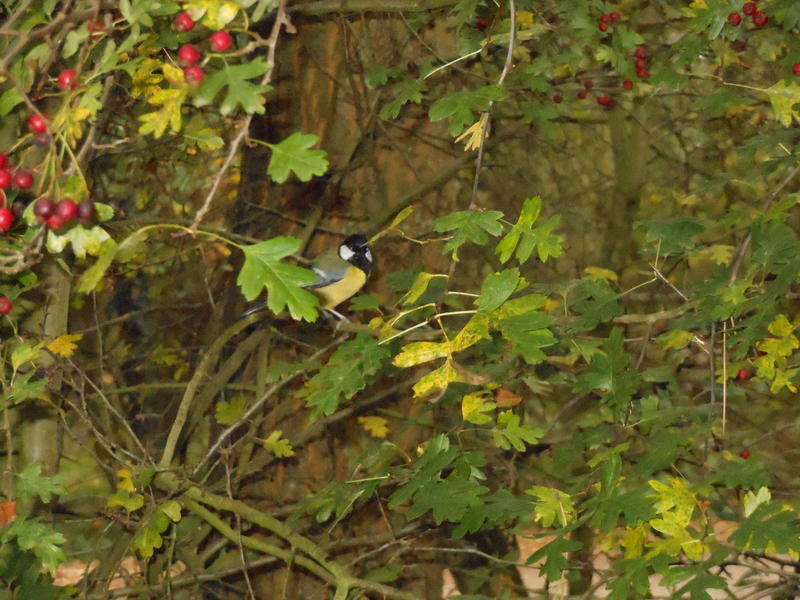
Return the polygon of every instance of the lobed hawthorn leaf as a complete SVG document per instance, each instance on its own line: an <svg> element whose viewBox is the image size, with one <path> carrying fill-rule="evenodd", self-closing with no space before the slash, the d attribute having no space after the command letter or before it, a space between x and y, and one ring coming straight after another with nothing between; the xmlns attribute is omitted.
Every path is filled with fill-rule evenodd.
<svg viewBox="0 0 800 600"><path fill-rule="evenodd" d="M559 257L563 251L562 245L563 237L551 233L558 224L560 218L556 215L552 215L543 225L533 227L541 211L541 198L537 196L525 200L519 218L506 235L497 245L495 251L501 263L506 263L515 252L518 263L522 264L528 260L535 248L540 261L544 262L551 257Z"/></svg>
<svg viewBox="0 0 800 600"><path fill-rule="evenodd" d="M22 519L17 518L3 534L0 540L5 544L14 541L22 551L32 551L39 561L42 567L52 574L54 574L59 565L68 559L62 547L66 542L66 538L61 533L56 531L48 524L43 523L37 518Z"/></svg>
<svg viewBox="0 0 800 600"><path fill-rule="evenodd" d="M279 260L296 252L300 246L300 240L288 237L278 237L256 244L241 247L246 258L237 279L237 283L241 288L246 300L254 300L265 287L267 291L267 303L270 310L276 314L288 307L293 320L303 319L312 322L318 317L316 307L320 301L312 293L300 287L316 280L316 275L309 270L294 265L282 264Z"/></svg>
<svg viewBox="0 0 800 600"><path fill-rule="evenodd" d="M437 232L455 232L452 238L444 245L444 251L453 251L453 255L457 260L457 251L463 244L470 242L483 246L488 240L490 235L495 237L501 233L503 228L499 221L503 216L503 212L490 210L469 210L467 211L458 211L436 219L434 227Z"/></svg>
<svg viewBox="0 0 800 600"><path fill-rule="evenodd" d="M506 450L514 449L521 452L526 449L526 444L531 445L536 444L544 433L544 430L540 428L534 428L520 424L520 416L510 411L504 411L497 417L497 426L492 429L492 434L495 445L499 448Z"/></svg>
<svg viewBox="0 0 800 600"><path fill-rule="evenodd" d="M194 98L195 106L201 107L212 103L216 97L223 89L227 90L222 100L219 104L219 111L223 116L231 114L239 108L247 114L264 114L265 94L271 89L269 86L253 83L247 80L261 76L269 70L269 66L263 57L259 57L249 62L236 65L226 63L205 78L201 84Z"/></svg>
<svg viewBox="0 0 800 600"><path fill-rule="evenodd" d="M800 84L782 80L777 82L772 86L762 91L768 95L770 101L777 120L786 127L791 127L793 119L800 123L800 94Z"/></svg>
<svg viewBox="0 0 800 600"><path fill-rule="evenodd" d="M292 172L303 182L308 181L315 175L322 175L327 171L328 165L325 150L310 148L317 143L317 136L313 134L304 134L296 132L278 144L268 144L271 150L271 155L267 173L276 183L284 183Z"/></svg>
<svg viewBox="0 0 800 600"><path fill-rule="evenodd" d="M390 355L388 348L366 333L360 333L357 337L341 345L328 361L312 379L308 381L300 392L300 396L306 398L306 406L312 408L312 419L333 414L338 408L341 398L350 399L370 382L378 370Z"/></svg>
<svg viewBox="0 0 800 600"><path fill-rule="evenodd" d="M392 87L394 98L382 107L379 114L381 119L396 119L399 115L403 107L408 103L413 103L418 104L422 101L427 90L427 87L424 81L416 79L398 81Z"/></svg>
<svg viewBox="0 0 800 600"><path fill-rule="evenodd" d="M476 120L475 113L487 111L492 102L505 100L507 93L506 89L501 85L494 84L473 90L455 92L442 97L435 101L429 109L429 118L433 123L447 118L451 119L448 129L450 135L457 136L468 126Z"/></svg>
<svg viewBox="0 0 800 600"><path fill-rule="evenodd" d="M580 332L594 329L601 323L609 321L625 312L619 301L619 295L606 280L590 278L582 280L577 289L577 297L572 301L570 308L579 315L571 324L570 329L574 332Z"/></svg>
<svg viewBox="0 0 800 600"><path fill-rule="evenodd" d="M740 521L738 529L728 539L741 550L746 551L776 553L783 553L800 550L800 527L795 510L787 510L781 502L771 502L761 504L748 516L744 520Z"/></svg>
<svg viewBox="0 0 800 600"><path fill-rule="evenodd" d="M525 498L519 498L506 489L501 489L496 492L483 498L481 503L471 507L466 511L453 531L453 537L457 539L462 537L468 533L473 533L479 531L485 526L489 527L501 524L507 524L520 519L528 521L533 513L533 502Z"/></svg>
<svg viewBox="0 0 800 600"><path fill-rule="evenodd" d="M26 466L17 476L17 493L21 499L30 500L36 495L44 502L49 502L53 497L63 495L65 491L61 484L63 477L62 475L46 476L41 475L42 467L40 463L34 462Z"/></svg>
<svg viewBox="0 0 800 600"><path fill-rule="evenodd" d="M640 380L639 374L629 368L630 356L625 350L622 332L619 328L614 328L603 346L604 353L595 354L587 370L578 375L573 391L578 392L598 391L602 393L601 402L607 405L612 409L615 419L619 420L627 409Z"/></svg>
<svg viewBox="0 0 800 600"><path fill-rule="evenodd" d="M460 479L454 474L444 480L431 480L418 489L414 496L414 501L406 516L410 520L418 518L430 510L437 525L444 521L459 522L470 508L482 504L481 496L489 492L488 488L470 479Z"/></svg>
<svg viewBox="0 0 800 600"><path fill-rule="evenodd" d="M660 254L678 254L686 251L694 247L696 237L703 233L706 229L705 225L697 218L683 216L670 219L649 220L635 223L633 227L646 229L645 240L650 243L660 243Z"/></svg>
<svg viewBox="0 0 800 600"><path fill-rule="evenodd" d="M558 580L563 572L569 565L566 555L576 551L582 547L582 543L563 537L558 537L541 548L527 559L526 563L530 564L544 558L545 561L540 570L550 582Z"/></svg>

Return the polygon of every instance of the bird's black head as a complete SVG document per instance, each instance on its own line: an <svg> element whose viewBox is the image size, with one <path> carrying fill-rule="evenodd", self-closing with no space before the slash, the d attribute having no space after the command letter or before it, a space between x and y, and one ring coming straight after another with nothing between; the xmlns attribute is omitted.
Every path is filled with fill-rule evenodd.
<svg viewBox="0 0 800 600"><path fill-rule="evenodd" d="M339 256L343 259L364 271L365 273L369 274L373 264L373 260L371 252L367 244L368 242L367 237L362 234L354 234L347 237L339 247Z"/></svg>

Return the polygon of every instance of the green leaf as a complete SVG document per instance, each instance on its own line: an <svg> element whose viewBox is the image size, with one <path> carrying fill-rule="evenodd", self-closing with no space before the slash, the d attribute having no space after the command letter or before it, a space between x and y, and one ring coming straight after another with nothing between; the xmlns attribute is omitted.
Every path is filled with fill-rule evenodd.
<svg viewBox="0 0 800 600"><path fill-rule="evenodd" d="M502 212L489 210L485 211L475 210L468 211L458 211L435 220L435 228L437 232L455 231L452 239L448 241L444 248L445 252L452 250L455 258L457 258L457 249L469 241L482 246L489 240L489 235L496 236L503 231L502 225L497 221L504 216Z"/></svg>
<svg viewBox="0 0 800 600"><path fill-rule="evenodd" d="M453 538L462 538L465 534L477 532L485 526L492 526L506 524L518 519L529 522L533 511L533 502L526 498L518 498L506 489L500 489L489 497L484 497L482 503L469 508L462 517L460 522L453 532Z"/></svg>
<svg viewBox="0 0 800 600"><path fill-rule="evenodd" d="M520 282L520 274L518 268L512 268L501 272L488 275L483 282L480 295L476 300L476 304L480 307L481 312L490 312L495 310L501 306L514 292Z"/></svg>
<svg viewBox="0 0 800 600"><path fill-rule="evenodd" d="M242 394L234 397L229 401L222 400L216 403L215 410L215 420L221 425L230 425L239 420L246 410L248 405L248 398Z"/></svg>
<svg viewBox="0 0 800 600"><path fill-rule="evenodd" d="M533 226L541 211L541 198L537 196L525 200L518 221L497 245L495 251L501 263L507 262L516 251L517 261L521 264L529 259L534 249L536 249L539 259L544 262L550 257L559 257L563 250L561 244L563 240L562 236L551 234L552 230L557 226L560 217L553 215L544 224L534 228Z"/></svg>
<svg viewBox="0 0 800 600"><path fill-rule="evenodd" d="M410 102L418 104L422 101L427 88L423 80L414 79L401 81L392 86L392 90L394 97L391 101L383 106L379 114L381 119L394 119L398 117L400 112L404 105Z"/></svg>
<svg viewBox="0 0 800 600"><path fill-rule="evenodd" d="M96 289L100 281L107 271L118 251L118 244L112 239L108 239L101 243L96 262L82 274L77 283L77 291L81 293L87 294Z"/></svg>
<svg viewBox="0 0 800 600"><path fill-rule="evenodd" d="M768 89L763 90L768 96L777 120L786 127L790 127L793 119L800 123L800 109L798 106L800 103L800 84L793 82L788 83L782 80L777 82Z"/></svg>
<svg viewBox="0 0 800 600"><path fill-rule="evenodd" d="M148 559L153 556L155 550L159 548L163 545L163 540L161 535L156 529L149 526L144 526L134 537L130 545L133 550L138 552L143 558Z"/></svg>
<svg viewBox="0 0 800 600"><path fill-rule="evenodd" d="M269 66L262 56L242 64L235 64L223 63L204 79L194 99L194 104L199 107L212 103L214 99L223 89L228 90L219 106L220 113L224 116L233 113L239 106L247 114L264 114L265 94L270 90L269 86L253 83L247 80L261 76L269 70Z"/></svg>
<svg viewBox="0 0 800 600"><path fill-rule="evenodd" d="M34 495L40 497L43 502L49 502L52 497L64 495L65 491L61 485L63 477L58 475L50 477L40 475L42 468L40 463L34 462L26 466L17 476L17 492L21 498L28 500L32 499Z"/></svg>
<svg viewBox="0 0 800 600"><path fill-rule="evenodd" d="M182 511L182 506L178 500L173 499L165 502L158 507L159 511L166 515L171 521L176 523L180 521L182 517L181 513Z"/></svg>
<svg viewBox="0 0 800 600"><path fill-rule="evenodd" d="M306 398L306 405L312 409L312 419L333 414L339 407L341 396L348 400L373 380L374 376L383 363L390 355L390 350L366 333L360 333L356 338L341 345L316 375L305 384L300 395Z"/></svg>
<svg viewBox="0 0 800 600"><path fill-rule="evenodd" d="M457 136L469 125L475 121L476 113L486 111L492 102L505 100L507 94L506 89L501 85L488 85L475 90L455 92L440 98L433 103L429 110L429 119L434 122L447 118L451 119L448 130L451 136Z"/></svg>
<svg viewBox="0 0 800 600"><path fill-rule="evenodd" d="M539 561L544 557L545 561L541 568L541 572L551 581L559 580L563 571L568 567L566 555L581 548L582 543L562 537L558 537L541 548L527 559L526 563L530 564Z"/></svg>
<svg viewBox="0 0 800 600"><path fill-rule="evenodd" d="M409 520L416 519L431 509L435 522L438 524L445 520L453 522L460 521L469 508L482 504L481 496L490 490L470 479L460 479L452 476L445 480L433 480L423 485L414 496L414 502L408 511L407 516Z"/></svg>
<svg viewBox="0 0 800 600"><path fill-rule="evenodd" d="M698 219L690 217L678 217L670 219L663 219L639 222L634 226L646 228L645 240L650 243L660 242L660 254L672 254L684 252L694 247L695 243L695 238L704 232L706 228Z"/></svg>
<svg viewBox="0 0 800 600"><path fill-rule="evenodd" d="M555 321L553 316L541 312L534 311L513 316L500 320L500 329L503 336L513 343L513 350L521 355L530 364L537 364L545 360L546 356L541 348L551 346L557 343L557 339L547 327Z"/></svg>
<svg viewBox="0 0 800 600"><path fill-rule="evenodd" d="M66 561L66 555L61 547L66 541L65 537L60 533L52 529L49 525L41 523L37 517L32 519L18 519L6 530L1 539L5 543L15 540L20 549L26 551L31 550L39 560L43 568L53 574L61 563Z"/></svg>
<svg viewBox="0 0 800 600"><path fill-rule="evenodd" d="M452 464L459 455L459 450L451 446L446 436L438 435L425 444L424 453L414 464L412 468L412 475L407 482L396 490L389 498L389 507L393 509L409 500L427 483L438 477L442 470Z"/></svg>
<svg viewBox="0 0 800 600"><path fill-rule="evenodd" d="M328 165L325 150L309 149L317 143L317 136L313 134L304 134L296 132L278 144L268 144L272 152L267 173L276 183L282 183L286 181L292 171L302 181L309 181L314 175L322 175L327 171Z"/></svg>
<svg viewBox="0 0 800 600"><path fill-rule="evenodd" d="M279 237L242 248L246 258L237 279L238 284L247 300L254 300L266 287L268 308L274 313L278 313L288 307L293 320L304 319L312 323L318 316L316 309L319 301L312 293L299 287L317 280L315 274L308 270L297 266L281 263L280 259L290 255L298 250L301 242L295 238Z"/></svg>
<svg viewBox="0 0 800 600"><path fill-rule="evenodd" d="M497 427L492 430L494 442L497 447L506 450L513 448L518 451L524 451L526 447L525 444L533 445L536 444L544 433L543 429L530 427L520 424L520 417L511 411L505 411L498 416L497 423Z"/></svg>
<svg viewBox="0 0 800 600"><path fill-rule="evenodd" d="M10 87L0 95L0 117L5 117L12 112L16 106L25 100L16 87Z"/></svg>
<svg viewBox="0 0 800 600"><path fill-rule="evenodd" d="M730 541L743 551L774 553L783 553L800 550L800 528L795 511L786 509L781 502L762 503L745 519L739 523L739 528L730 537Z"/></svg>
<svg viewBox="0 0 800 600"><path fill-rule="evenodd" d="M605 279L583 279L577 290L577 297L572 301L571 308L580 315L571 325L571 330L577 332L585 331L593 329L601 323L610 322L613 318L622 314L624 310L619 301L619 295Z"/></svg>
<svg viewBox="0 0 800 600"><path fill-rule="evenodd" d="M640 379L639 374L629 368L630 356L625 350L622 332L619 328L614 328L603 347L605 352L596 354L592 358L589 368L578 376L573 391L578 392L597 391L601 393L601 401L612 409L615 419L619 420L626 413L631 401L633 394L636 390Z"/></svg>

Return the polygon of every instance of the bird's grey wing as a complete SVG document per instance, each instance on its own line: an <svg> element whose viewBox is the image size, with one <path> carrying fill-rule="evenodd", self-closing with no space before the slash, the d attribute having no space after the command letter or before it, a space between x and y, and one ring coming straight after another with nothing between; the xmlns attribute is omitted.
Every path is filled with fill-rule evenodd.
<svg viewBox="0 0 800 600"><path fill-rule="evenodd" d="M307 289L314 289L323 287L335 283L343 278L346 272L346 269L333 271L326 271L312 266L312 270L317 274L317 280L309 284L302 286Z"/></svg>

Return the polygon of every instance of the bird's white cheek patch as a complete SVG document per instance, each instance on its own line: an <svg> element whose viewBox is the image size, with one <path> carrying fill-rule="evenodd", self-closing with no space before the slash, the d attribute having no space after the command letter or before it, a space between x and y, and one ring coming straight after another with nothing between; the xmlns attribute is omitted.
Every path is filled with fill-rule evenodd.
<svg viewBox="0 0 800 600"><path fill-rule="evenodd" d="M343 260L348 261L354 256L355 252L346 245L342 244L339 248L339 255Z"/></svg>
<svg viewBox="0 0 800 600"><path fill-rule="evenodd" d="M372 255L369 249L367 248L364 253L364 254L366 258L369 263L372 263L373 261Z"/></svg>

